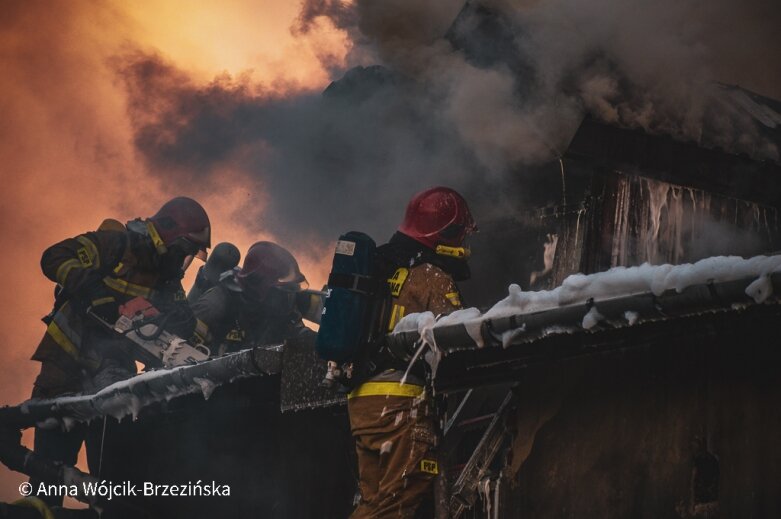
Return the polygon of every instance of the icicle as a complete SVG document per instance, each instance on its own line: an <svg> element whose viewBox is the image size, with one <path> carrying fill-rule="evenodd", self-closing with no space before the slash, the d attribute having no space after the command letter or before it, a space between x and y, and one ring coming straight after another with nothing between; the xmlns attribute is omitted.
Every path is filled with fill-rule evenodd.
<svg viewBox="0 0 781 519"><path fill-rule="evenodd" d="M772 239L772 234L768 220L767 214L768 210L767 208L763 208L762 213L763 217L764 225L763 229L766 231L769 239Z"/></svg>
<svg viewBox="0 0 781 519"><path fill-rule="evenodd" d="M494 515L493 519L499 519L500 513L500 492L501 476L495 481L494 494Z"/></svg>
<svg viewBox="0 0 781 519"><path fill-rule="evenodd" d="M627 321L630 326L631 326L637 323L640 317L638 313L633 311L625 311L624 313L624 317Z"/></svg>
<svg viewBox="0 0 781 519"><path fill-rule="evenodd" d="M580 209L577 213L576 222L575 233L574 242L573 242L576 247L579 243L578 238L579 240L579 231L581 219L582 215L585 213L585 209Z"/></svg>
<svg viewBox="0 0 781 519"><path fill-rule="evenodd" d="M617 266L626 264L628 249L627 251L628 237L628 224L630 219L631 195L631 181L627 178L621 176L616 193L616 206L614 216L614 221L613 240L611 254L611 266Z"/></svg>
<svg viewBox="0 0 781 519"><path fill-rule="evenodd" d="M691 204L690 214L687 219L688 227L687 229L688 237L687 241L690 243L695 242L700 238L699 228L704 219L699 211L699 202L696 189L687 189L688 198Z"/></svg>
<svg viewBox="0 0 781 519"><path fill-rule="evenodd" d="M486 509L485 507L486 517L491 517L492 513L491 486L491 480L488 478L486 478L485 485L485 495L484 493Z"/></svg>
<svg viewBox="0 0 781 519"><path fill-rule="evenodd" d="M657 262L657 253L662 211L669 204L667 199L670 185L662 182L655 182L645 178L645 183L649 193L650 225L650 231L646 237L645 249L645 260L653 264Z"/></svg>
<svg viewBox="0 0 781 519"><path fill-rule="evenodd" d="M503 347L505 349L511 345L515 339L525 333L525 323L524 326L507 331L502 334L501 338Z"/></svg>
<svg viewBox="0 0 781 519"><path fill-rule="evenodd" d="M597 308L594 305L584 317L582 323L582 327L587 330L592 328L597 325L600 321L604 320L604 316L598 312Z"/></svg>
<svg viewBox="0 0 781 519"><path fill-rule="evenodd" d="M208 400L213 392L217 386L214 382L208 379L195 377L193 381L198 384L205 400Z"/></svg>
<svg viewBox="0 0 781 519"><path fill-rule="evenodd" d="M70 417L66 416L62 418L62 427L63 431L67 432L71 431L76 424L77 424L76 420Z"/></svg>
<svg viewBox="0 0 781 519"><path fill-rule="evenodd" d="M668 200L668 220L666 228L666 237L665 242L669 243L669 251L666 259L674 264L680 263L680 259L683 254L682 233L681 233L683 222L683 205L682 188L671 186L670 193L670 200Z"/></svg>
<svg viewBox="0 0 781 519"><path fill-rule="evenodd" d="M563 158L559 156L560 169L561 173L562 193L562 206L566 206L567 202L566 191L566 187L565 174Z"/></svg>
<svg viewBox="0 0 781 519"><path fill-rule="evenodd" d="M486 477L478 483L478 492L480 496L483 503L483 509L485 517L491 517L492 506L491 499L491 481L489 477Z"/></svg>
<svg viewBox="0 0 781 519"><path fill-rule="evenodd" d="M753 282L745 289L745 293L750 297L758 304L762 303L773 294L773 286L769 276L767 275L763 275Z"/></svg>

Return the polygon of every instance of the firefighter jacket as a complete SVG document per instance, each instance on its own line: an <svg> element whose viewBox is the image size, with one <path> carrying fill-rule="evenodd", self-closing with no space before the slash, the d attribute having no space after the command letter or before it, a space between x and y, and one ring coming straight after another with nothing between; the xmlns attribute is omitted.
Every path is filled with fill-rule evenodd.
<svg viewBox="0 0 781 519"><path fill-rule="evenodd" d="M464 260L440 255L414 240L400 233L396 233L388 243L377 250L389 264L394 266L388 271L392 273L387 280L390 288L391 302L387 330L388 334L404 316L409 314L430 311L436 316L448 314L462 308L461 297L455 279L463 280L469 277L468 266ZM373 381L381 380L396 381L401 379L405 365L401 365L397 362L390 362L385 365L380 361L377 367L380 373L372 377ZM425 370L420 360L410 371L412 383L422 383L422 379L425 375Z"/></svg>
<svg viewBox="0 0 781 519"><path fill-rule="evenodd" d="M161 312L176 315L167 329L173 333L187 337L191 336L195 321L186 303L180 278L164 278L158 273L156 252L148 237L133 231L99 230L67 239L48 248L42 256L41 265L44 274L61 287L57 303L45 335L33 355L33 360L55 363L64 372L83 371L93 373L110 357L135 372L135 366L128 352L126 340L86 314L88 307L111 324L118 318L118 306L138 296L146 298Z"/></svg>
<svg viewBox="0 0 781 519"><path fill-rule="evenodd" d="M259 345L280 343L286 340L314 333L303 325L302 316L295 307L293 300L289 306L277 305L272 308L260 303L248 300L230 278L207 291L191 306L197 319L195 339L211 348L213 354L222 354Z"/></svg>
<svg viewBox="0 0 781 519"><path fill-rule="evenodd" d="M198 271L193 285L187 295L188 303L192 305L207 291L216 285L217 280L210 279L205 270L205 266L201 266Z"/></svg>
<svg viewBox="0 0 781 519"><path fill-rule="evenodd" d="M387 332L391 331L402 317L411 313L430 311L435 315L448 314L462 307L460 293L455 281L468 279L470 274L465 259L440 255L427 247L401 233L396 233L388 244L379 247L378 252L391 267L387 272L392 272L388 280L392 302Z"/></svg>
<svg viewBox="0 0 781 519"><path fill-rule="evenodd" d="M401 318L410 313L429 311L436 316L448 314L461 308L461 298L458 288L452 277L438 266L428 263L423 263L408 267L399 267L389 280L391 289L392 303L388 331L390 333Z"/></svg>

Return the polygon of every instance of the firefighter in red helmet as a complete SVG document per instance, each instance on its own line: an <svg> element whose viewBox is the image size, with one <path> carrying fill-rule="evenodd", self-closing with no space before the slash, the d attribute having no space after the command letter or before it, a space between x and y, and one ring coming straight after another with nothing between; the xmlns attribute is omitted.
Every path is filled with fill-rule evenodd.
<svg viewBox="0 0 781 519"><path fill-rule="evenodd" d="M196 340L207 344L215 354L222 354L246 348L255 345L275 343L312 333L303 323L299 304L305 294L306 279L292 254L284 248L272 242L262 241L252 245L248 251L241 268L224 273L220 283L206 292L191 306L198 321L196 328Z"/></svg>
<svg viewBox="0 0 781 519"><path fill-rule="evenodd" d="M439 254L443 254L447 256L464 257L466 250L464 246L464 241L467 235L476 231L476 226L473 220L466 201L458 192L446 187L435 187L417 194L410 201L406 210L404 219L399 228L399 232L425 245Z"/></svg>
<svg viewBox="0 0 781 519"><path fill-rule="evenodd" d="M425 389L426 367L422 361L412 365L403 384L402 379L408 366L406 361L385 354L370 360L375 369L348 396L348 410L358 458L361 499L351 518L411 518L427 494L431 492L433 479L438 472L436 449L438 434L430 393ZM378 253L397 269L389 280L392 303L388 332L405 314L430 311L437 315L447 314L463 307L456 282L469 278L468 255L465 240L476 228L466 201L458 192L446 187L435 187L415 195L408 204L404 219L389 243L379 248Z"/></svg>
<svg viewBox="0 0 781 519"><path fill-rule="evenodd" d="M145 227L155 247L157 253L158 267L163 275L172 277L178 275L180 279L194 257L206 261L207 257L207 249L211 247L211 230L208 216L202 206L196 201L186 197L177 197L164 204L157 213L148 219Z"/></svg>
<svg viewBox="0 0 781 519"><path fill-rule="evenodd" d="M33 398L53 398L64 394L93 392L136 374L136 364L125 347L124 338L114 333L88 315L92 312L111 324L119 318L119 306L138 296L144 297L162 312L170 316L165 329L182 337L190 337L196 322L186 303L181 283L184 270L194 256L203 256L210 245L210 225L208 216L201 205L191 198L179 197L166 202L151 218L132 220L125 225L102 225L99 230L82 234L51 246L42 254L41 265L44 274L60 286L57 308L45 319L48 328L32 358L41 363L41 371L34 383ZM73 465L87 431L86 427L78 425L69 431L35 428L35 452L50 459ZM40 496L52 505L62 503L62 497ZM33 481L34 493L41 482ZM88 441L88 460L91 449Z"/></svg>

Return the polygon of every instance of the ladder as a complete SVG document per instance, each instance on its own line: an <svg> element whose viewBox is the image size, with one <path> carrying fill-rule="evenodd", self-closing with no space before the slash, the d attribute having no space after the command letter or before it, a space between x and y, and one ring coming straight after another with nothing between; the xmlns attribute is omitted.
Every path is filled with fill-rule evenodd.
<svg viewBox="0 0 781 519"><path fill-rule="evenodd" d="M443 457L446 463L453 460L456 451L469 431L484 428L480 438L450 489L448 502L442 504L448 507L448 514L440 513L438 517L460 518L464 512L474 506L479 495L479 485L490 472L490 467L510 437L510 432L506 426L507 416L515 406L516 399L511 386L506 384L498 386L475 388L468 390L443 428L444 438ZM485 413L485 406L493 408L491 412Z"/></svg>

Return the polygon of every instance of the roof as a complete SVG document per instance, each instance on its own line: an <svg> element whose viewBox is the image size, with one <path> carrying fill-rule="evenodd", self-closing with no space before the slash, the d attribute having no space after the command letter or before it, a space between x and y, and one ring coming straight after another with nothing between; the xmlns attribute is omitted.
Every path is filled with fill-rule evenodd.
<svg viewBox="0 0 781 519"><path fill-rule="evenodd" d="M728 85L720 83L713 83L711 95L717 103L716 108L721 109L722 127L718 129L712 126L706 126L703 130L702 140L705 146L719 146L722 140L716 132L730 130L724 122L725 118L734 128L733 132L739 131L745 133L746 127L740 123L747 120L756 133L755 147L747 149L747 154L753 158L760 160L770 160L781 164L781 101L766 97L736 85ZM735 140L745 139L744 135L734 133L728 137Z"/></svg>
<svg viewBox="0 0 781 519"><path fill-rule="evenodd" d="M652 177L662 181L695 188L732 198L747 200L781 208L781 191L777 188L781 178L781 166L773 162L762 162L754 160L747 155L730 154L719 149L702 147L699 143L678 141L667 135L653 135L639 129L620 128L587 116L581 124L564 154L564 158L592 164L599 167Z"/></svg>
<svg viewBox="0 0 781 519"><path fill-rule="evenodd" d="M409 345L420 339L439 348L444 355L436 368L435 387L442 392L505 381L517 375L517 370L539 362L551 363L578 356L634 347L659 345L673 338L677 340L713 333L714 327L748 325L761 332L773 330L781 313L781 255L745 260L741 258L708 258L692 265L620 267L604 273L570 276L558 289L530 293L511 287L509 296L485 314L471 308L435 321L431 315L421 314L409 316L401 322L389 340Z"/></svg>

